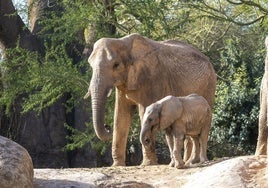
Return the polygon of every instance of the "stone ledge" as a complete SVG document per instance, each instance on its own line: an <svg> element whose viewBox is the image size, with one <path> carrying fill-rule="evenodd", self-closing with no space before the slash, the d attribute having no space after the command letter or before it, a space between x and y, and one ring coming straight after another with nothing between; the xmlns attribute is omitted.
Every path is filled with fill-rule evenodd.
<svg viewBox="0 0 268 188"><path fill-rule="evenodd" d="M142 166L122 167L84 168L66 169L34 169L35 175L34 184L36 188L80 188L103 187L133 187L137 188L144 187L157 187L161 188L180 187L188 188L196 187L200 188L205 187L225 187L229 185L237 187L268 187L268 179L267 160L266 156L243 156L235 158L213 161L206 164L198 165L184 169L178 169L172 168L166 165L160 165L141 167Z"/></svg>

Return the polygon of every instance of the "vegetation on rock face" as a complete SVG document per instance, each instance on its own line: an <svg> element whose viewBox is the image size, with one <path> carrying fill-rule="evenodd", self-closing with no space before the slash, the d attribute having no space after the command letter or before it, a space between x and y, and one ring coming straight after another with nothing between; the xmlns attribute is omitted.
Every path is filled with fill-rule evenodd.
<svg viewBox="0 0 268 188"><path fill-rule="evenodd" d="M2 118L13 113L28 113L33 110L40 112L65 97L64 104L67 113L71 112L77 105L81 104L83 95L86 93L91 75L91 71L86 61L94 42L101 37L120 37L135 32L156 40L175 39L182 40L194 45L210 58L215 68L218 78L212 125L209 146L209 154L211 158L253 153L256 145L259 104L259 88L264 68L264 59L265 55L264 40L268 27L268 8L265 1L224 1L220 0L216 2L211 0L201 1L172 1L162 0L158 1L140 0L86 1L82 0L74 1L61 0L50 6L56 7L45 12L40 19L41 30L36 35L43 44L41 51L30 51L21 47L19 39L16 47L4 49L4 60L1 64L1 76L2 86L0 100L0 104L5 113L1 114ZM89 141L93 146L97 143L98 151L103 151L103 142L96 142L90 121L88 122L87 131L76 130L71 123L67 125L69 134L68 138L70 142L65 148L71 150L82 147ZM129 148L136 146L139 142L139 124L138 115L136 115L129 141ZM106 106L106 123L112 126L113 116L114 96L113 94ZM18 112L14 110L15 100L20 100L21 108ZM89 107L87 114L91 113Z"/></svg>

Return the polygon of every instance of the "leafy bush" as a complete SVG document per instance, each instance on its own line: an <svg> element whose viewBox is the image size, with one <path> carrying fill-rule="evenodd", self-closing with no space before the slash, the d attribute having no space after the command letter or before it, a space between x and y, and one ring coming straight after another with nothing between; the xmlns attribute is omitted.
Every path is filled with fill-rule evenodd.
<svg viewBox="0 0 268 188"><path fill-rule="evenodd" d="M259 51L253 46L253 50L248 48L243 50L243 40L237 39L230 39L226 41L226 45L221 54L221 68L218 72L218 79L214 109L213 123L211 129L210 141L212 142L212 146L211 150L213 150L213 146L218 151L217 147L222 148L222 151L230 151L226 155L231 156L238 153L247 154L251 154L254 152L257 138L259 105L259 88L263 72L264 62L264 50ZM243 152L237 152L232 148L240 149ZM222 152L218 152L218 155L224 155Z"/></svg>
<svg viewBox="0 0 268 188"><path fill-rule="evenodd" d="M18 47L7 51L8 60L4 61L1 65L3 71L2 80L5 85L1 93L0 104L7 106L7 113L13 102L17 97L22 97L23 102L22 106L23 110L22 112L27 112L31 110L35 110L39 112L43 109L53 104L54 103L67 92L72 96L67 103L73 101L77 96L81 97L86 92L88 83L88 76L81 74L79 67L83 65L73 65L71 59L66 56L66 54L59 49L48 49L45 58L40 57L37 53L28 51Z"/></svg>

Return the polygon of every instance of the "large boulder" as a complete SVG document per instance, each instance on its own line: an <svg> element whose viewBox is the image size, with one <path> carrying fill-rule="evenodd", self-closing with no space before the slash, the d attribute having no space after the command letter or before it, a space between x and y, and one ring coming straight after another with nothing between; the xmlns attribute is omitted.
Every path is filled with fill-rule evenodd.
<svg viewBox="0 0 268 188"><path fill-rule="evenodd" d="M268 187L268 176L267 163L266 156L262 155L263 156L242 156L233 158L210 166L203 169L202 171L195 173L188 178L188 182L182 187L185 188L200 188L200 185L207 188L212 187L245 187Z"/></svg>
<svg viewBox="0 0 268 188"><path fill-rule="evenodd" d="M21 146L15 142L12 141L4 137L0 136L0 187L3 188L32 188L33 186L33 174L34 176L33 165L32 160L26 149L25 149Z"/></svg>

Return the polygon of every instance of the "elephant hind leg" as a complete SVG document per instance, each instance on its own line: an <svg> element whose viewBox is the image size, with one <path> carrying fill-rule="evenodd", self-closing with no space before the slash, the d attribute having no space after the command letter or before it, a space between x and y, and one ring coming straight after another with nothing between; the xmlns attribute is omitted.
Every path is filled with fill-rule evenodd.
<svg viewBox="0 0 268 188"><path fill-rule="evenodd" d="M255 155L267 155L268 130L267 115L267 106L268 104L267 95L266 93L268 88L267 87L266 83L265 74L264 77L262 81L262 84L260 94L260 110L259 114L258 133L258 137L256 150Z"/></svg>
<svg viewBox="0 0 268 188"><path fill-rule="evenodd" d="M207 154L207 146L208 138L209 130L205 130L210 128L208 127L209 128L204 128L201 132L199 139L200 149L200 162L202 163L206 161L208 161Z"/></svg>
<svg viewBox="0 0 268 188"><path fill-rule="evenodd" d="M183 161L186 162L191 158L193 144L190 137L188 136L186 136L184 142L184 152Z"/></svg>
<svg viewBox="0 0 268 188"><path fill-rule="evenodd" d="M201 162L200 161L200 151L199 136L192 136L190 137L193 144L192 150L190 158L186 161L186 165L191 165L197 163Z"/></svg>
<svg viewBox="0 0 268 188"><path fill-rule="evenodd" d="M268 153L267 154L268 148L267 150L268 146L268 127L266 126L261 126L263 127L259 127L259 132L257 145L255 155L267 155Z"/></svg>

